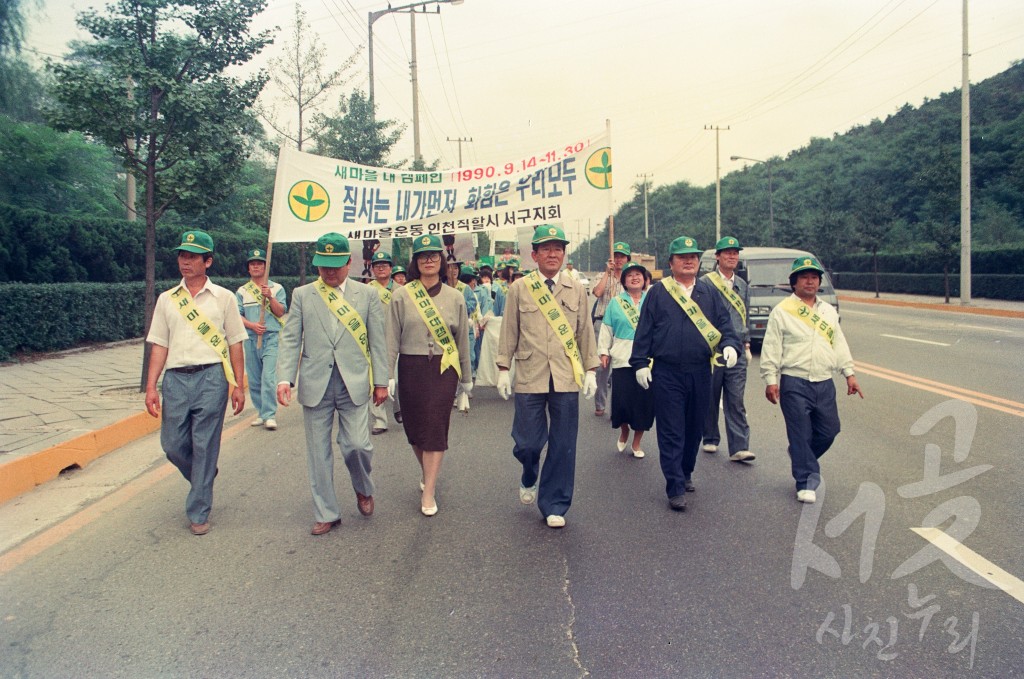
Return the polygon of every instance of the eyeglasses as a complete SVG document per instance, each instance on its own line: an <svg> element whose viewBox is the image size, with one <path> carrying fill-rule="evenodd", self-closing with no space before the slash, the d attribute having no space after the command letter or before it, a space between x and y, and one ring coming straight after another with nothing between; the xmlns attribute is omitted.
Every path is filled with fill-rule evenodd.
<svg viewBox="0 0 1024 679"><path fill-rule="evenodd" d="M441 260L441 254L437 252L430 252L428 253L421 253L417 256L420 261L431 262L435 262Z"/></svg>

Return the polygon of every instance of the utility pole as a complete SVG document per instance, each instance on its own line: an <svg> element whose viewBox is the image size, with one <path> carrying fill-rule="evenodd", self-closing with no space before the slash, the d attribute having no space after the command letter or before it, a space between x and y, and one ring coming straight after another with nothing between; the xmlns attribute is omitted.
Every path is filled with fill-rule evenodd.
<svg viewBox="0 0 1024 679"><path fill-rule="evenodd" d="M961 124L961 224L960 281L960 299L962 305L971 305L971 187L970 98L968 36L968 0L963 0L962 17L962 75Z"/></svg>
<svg viewBox="0 0 1024 679"><path fill-rule="evenodd" d="M716 234L715 238L716 242L721 239L721 201L720 178L719 132L723 130L730 130L729 126L722 128L716 125L715 126L705 125L703 130L714 130L716 134Z"/></svg>
<svg viewBox="0 0 1024 679"><path fill-rule="evenodd" d="M458 143L458 152L459 154L458 167L463 168L462 147L462 143L468 143L473 142L473 138L466 138L460 137L456 139L451 139L450 137L446 137L447 142L454 142Z"/></svg>
<svg viewBox="0 0 1024 679"><path fill-rule="evenodd" d="M643 182L644 208L644 234L645 240L649 240L648 215L648 178L655 176L652 174L649 175L644 173L636 175L638 178L642 178Z"/></svg>

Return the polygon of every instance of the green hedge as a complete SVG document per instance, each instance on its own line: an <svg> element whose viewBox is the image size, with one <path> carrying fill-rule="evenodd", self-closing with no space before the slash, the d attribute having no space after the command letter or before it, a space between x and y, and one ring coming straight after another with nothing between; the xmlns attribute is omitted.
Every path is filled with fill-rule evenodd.
<svg viewBox="0 0 1024 679"><path fill-rule="evenodd" d="M880 273L878 277L880 292L941 296L945 294L943 274L887 273ZM971 278L971 297L1020 301L1024 300L1024 275L984 274L973 274ZM875 291L874 275L870 273L850 272L836 272L831 274L835 286L839 289ZM959 274L950 274L950 296L959 296Z"/></svg>
<svg viewBox="0 0 1024 679"><path fill-rule="evenodd" d="M88 342L106 342L141 337L144 331L144 282L124 283L0 283L0 297L6 301L0 313L0 360L6 360L14 353L23 351L46 352L63 350ZM232 291L244 284L247 278L213 277L214 282ZM291 291L298 283L298 276L272 279L286 287L290 299ZM158 293L177 284L179 280L163 280L156 283Z"/></svg>
<svg viewBox="0 0 1024 679"><path fill-rule="evenodd" d="M973 249L971 255L971 268L972 276L979 274L1024 274L1024 244L993 249ZM943 257L934 252L905 252L901 253L878 253L878 272L894 272L910 274L927 274L942 273L944 265ZM872 255L868 253L834 254L829 262L830 268L839 271L868 273L873 271ZM951 265L951 272L959 272L959 254Z"/></svg>
<svg viewBox="0 0 1024 679"><path fill-rule="evenodd" d="M76 215L54 214L0 204L0 282L49 283L141 281L145 279L145 223ZM266 248L267 231L250 230L238 233L211 231L216 247L211 275L246 275L246 251L253 247ZM157 223L155 249L155 274L158 279L178 276L175 247L180 243L180 234L187 229L166 219ZM271 273L282 272L298 276L300 261L307 263L307 276L312 274L309 245L301 243L277 243L273 249Z"/></svg>

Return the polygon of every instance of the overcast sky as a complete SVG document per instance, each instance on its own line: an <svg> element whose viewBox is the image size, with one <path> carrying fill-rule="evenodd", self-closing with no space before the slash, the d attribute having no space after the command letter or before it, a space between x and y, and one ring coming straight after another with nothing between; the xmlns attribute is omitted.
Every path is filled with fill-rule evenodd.
<svg viewBox="0 0 1024 679"><path fill-rule="evenodd" d="M720 126L721 174L741 168L731 155L761 159L788 154L815 137L827 137L960 87L962 4L959 0L469 0L460 4L442 4L440 14L417 15L416 33L420 94L421 144L425 160L440 159L442 168L458 167L458 146L445 138L473 138L462 146L463 167L503 163L604 130L606 118L611 121L616 203L630 199L639 174L647 174L655 187L684 180L701 186L715 182L715 132L704 128ZM374 23L375 87L380 116L410 123L395 155L412 156L409 14L393 12ZM1024 57L1024 3L1020 0L973 0L970 7L971 83L986 79ZM363 46L354 85L367 90L368 72L365 48L368 12L388 7L384 0L305 0L301 5L338 64ZM73 22L77 11L103 3L86 0L46 0L30 17L29 46L49 55L64 55L69 37L82 37ZM258 26L281 26L276 43L255 60L260 64L279 54L294 16L293 0L270 0Z"/></svg>

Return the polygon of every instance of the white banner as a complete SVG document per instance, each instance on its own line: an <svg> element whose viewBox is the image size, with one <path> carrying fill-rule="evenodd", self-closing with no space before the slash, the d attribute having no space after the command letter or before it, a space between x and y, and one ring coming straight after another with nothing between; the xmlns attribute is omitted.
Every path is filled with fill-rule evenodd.
<svg viewBox="0 0 1024 679"><path fill-rule="evenodd" d="M440 171L416 171L369 167L306 153L285 146L281 147L276 174L269 238L269 242L313 242L326 232L340 232L352 240L380 240L433 233L439 235L469 233L564 222L570 219L608 216L612 183L612 161L608 130L596 135L585 137L559 148L545 149L542 153L496 165Z"/></svg>

